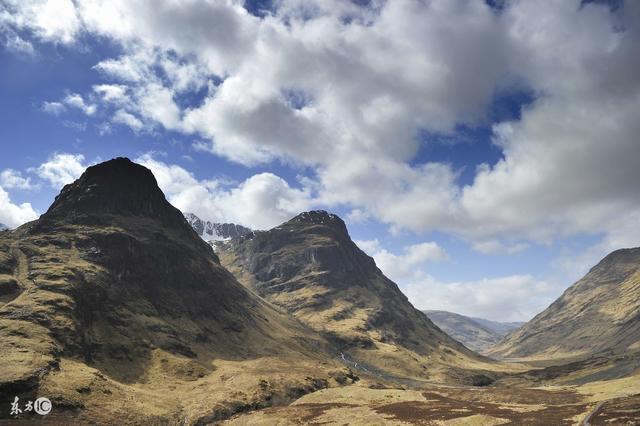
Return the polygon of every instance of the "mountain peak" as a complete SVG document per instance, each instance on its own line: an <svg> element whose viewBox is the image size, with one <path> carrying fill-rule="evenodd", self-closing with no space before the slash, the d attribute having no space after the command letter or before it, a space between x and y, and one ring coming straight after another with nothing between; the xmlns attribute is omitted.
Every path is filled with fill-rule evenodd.
<svg viewBox="0 0 640 426"><path fill-rule="evenodd" d="M343 222L337 215L328 212L324 210L310 210L312 211L303 212L294 217L291 221L301 222L320 223L336 221Z"/></svg>
<svg viewBox="0 0 640 426"><path fill-rule="evenodd" d="M322 225L336 229L337 229L346 234L348 234L345 222L338 216L324 210L311 210L313 211L302 212L284 224L286 225L303 224L318 225Z"/></svg>
<svg viewBox="0 0 640 426"><path fill-rule="evenodd" d="M74 182L65 186L47 212L43 215L43 219L64 219L72 222L82 217L108 215L133 216L143 216L172 222L183 221L182 214L168 203L158 185L155 178L150 170L143 166L135 163L127 158L119 157L90 167Z"/></svg>

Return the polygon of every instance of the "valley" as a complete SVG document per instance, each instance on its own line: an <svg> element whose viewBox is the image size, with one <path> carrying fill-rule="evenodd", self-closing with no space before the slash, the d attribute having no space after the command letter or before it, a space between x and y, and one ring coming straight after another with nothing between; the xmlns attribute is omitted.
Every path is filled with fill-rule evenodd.
<svg viewBox="0 0 640 426"><path fill-rule="evenodd" d="M555 424L637 424L640 408L639 290L640 250L620 250L609 255L545 311L518 329L517 325L483 324L478 320L446 313L447 322L415 309L403 293L351 239L345 223L334 214L323 211L304 212L268 231L253 231L230 224L208 227L222 231L210 244L204 241L205 222L189 221L167 201L149 170L122 157L89 167L77 181L65 187L42 217L11 231L0 231L0 419L13 422L37 420L33 413L10 414L11 401L48 397L54 408L45 420L61 424L272 425L341 424L442 425Z"/></svg>

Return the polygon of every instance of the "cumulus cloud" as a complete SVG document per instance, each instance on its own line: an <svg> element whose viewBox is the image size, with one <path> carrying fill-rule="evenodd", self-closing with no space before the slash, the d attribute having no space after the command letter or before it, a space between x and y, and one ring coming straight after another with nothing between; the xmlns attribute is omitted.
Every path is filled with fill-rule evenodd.
<svg viewBox="0 0 640 426"><path fill-rule="evenodd" d="M10 51L20 54L31 56L35 55L35 50L32 43L24 39L18 35L10 31L9 34L5 34L4 39L4 44L6 48Z"/></svg>
<svg viewBox="0 0 640 426"><path fill-rule="evenodd" d="M55 189L60 189L65 185L71 183L79 177L90 164L84 164L85 157L81 154L55 153L48 160L37 167L29 170L35 173L41 178L47 181Z"/></svg>
<svg viewBox="0 0 640 426"><path fill-rule="evenodd" d="M511 254L519 253L527 249L529 245L525 243L505 243L499 240L487 240L483 241L472 243L472 248L477 252L490 255Z"/></svg>
<svg viewBox="0 0 640 426"><path fill-rule="evenodd" d="M509 276L465 282L442 282L428 276L404 286L403 290L416 308L423 310L431 309L452 311L460 314L500 321L527 321L548 306L556 298L557 289L543 281L539 281L528 275L513 275Z"/></svg>
<svg viewBox="0 0 640 426"><path fill-rule="evenodd" d="M0 174L0 186L10 189L16 189L29 190L33 189L37 187L37 185L33 184L30 177L23 177L22 173L13 169L4 169Z"/></svg>
<svg viewBox="0 0 640 426"><path fill-rule="evenodd" d="M112 122L115 123L123 124L129 127L136 132L141 130L145 127L141 120L132 114L126 111L120 109L116 111L112 119Z"/></svg>
<svg viewBox="0 0 640 426"><path fill-rule="evenodd" d="M47 0L43 1L23 0L6 0L0 7L0 25L9 26L19 30L31 30L40 40L66 44L73 43L81 27L81 22L78 16L76 8L72 0Z"/></svg>
<svg viewBox="0 0 640 426"><path fill-rule="evenodd" d="M98 93L104 101L109 102L117 103L117 104L126 102L128 99L126 93L127 87L123 85L113 84L101 84L99 85L95 85L92 87L94 92Z"/></svg>
<svg viewBox="0 0 640 426"><path fill-rule="evenodd" d="M59 115L64 112L66 108L64 104L60 102L50 102L44 101L42 107L43 111L49 114L55 115Z"/></svg>
<svg viewBox="0 0 640 426"><path fill-rule="evenodd" d="M88 115L93 115L96 111L96 106L92 104L87 104L81 95L73 93L68 95L64 98L63 103L71 107L77 108L83 112Z"/></svg>
<svg viewBox="0 0 640 426"><path fill-rule="evenodd" d="M309 190L293 188L283 179L271 173L262 173L254 175L242 182L231 185L224 180L198 180L187 170L177 165L165 163L156 159L149 153L135 160L150 169L154 173L159 185L171 203L184 212L192 212L206 220L237 223L256 229L268 229L289 219L301 211L308 210L312 202Z"/></svg>
<svg viewBox="0 0 640 426"><path fill-rule="evenodd" d="M95 114L97 110L97 106L95 104L87 103L81 95L76 93L70 93L64 97L61 101L47 101L43 102L42 109L45 112L54 115L59 115L65 112L68 107L82 111L85 115L91 116Z"/></svg>
<svg viewBox="0 0 640 426"><path fill-rule="evenodd" d="M198 136L198 148L246 165L281 160L313 168L318 201L326 205L345 205L355 211L389 224L393 230L439 230L460 235L483 253L512 253L522 250L527 241L547 242L559 236L585 233L612 235L620 230L627 213L640 212L640 196L634 185L640 177L637 137L639 132L640 64L636 52L640 37L640 4L628 0L613 12L607 5L576 0L539 2L508 1L499 13L482 1L451 0L370 2L367 6L337 0L276 2L273 10L262 18L254 17L237 1L204 2L195 0L154 2L48 0L7 3L1 24L15 32L32 32L39 40L70 44L84 32L113 40L124 48L122 56L104 59L95 66L111 89L95 90L112 110L115 121L134 128L163 128ZM422 143L417 136L425 130L455 141L458 126L488 125L488 109L496 96L523 89L533 94L535 101L523 110L520 119L493 125L494 144L503 152L500 162L478 166L472 184L460 185L460 171L447 164L426 159L414 161ZM66 105L88 111L92 104L84 97L68 99ZM50 20L56 6L67 19ZM271 186L288 188L272 179Z"/></svg>
<svg viewBox="0 0 640 426"><path fill-rule="evenodd" d="M448 253L435 242L424 242L404 247L402 254L396 254L388 251L380 246L379 242L376 238L375 240L361 240L355 241L359 247L373 257L382 272L394 281L403 282L408 278L418 278L424 275L423 267L426 262L441 262L449 259Z"/></svg>
<svg viewBox="0 0 640 426"><path fill-rule="evenodd" d="M31 205L30 203L14 204L11 200L9 195L0 185L0 223L12 228L16 227L26 222L36 219L38 215Z"/></svg>

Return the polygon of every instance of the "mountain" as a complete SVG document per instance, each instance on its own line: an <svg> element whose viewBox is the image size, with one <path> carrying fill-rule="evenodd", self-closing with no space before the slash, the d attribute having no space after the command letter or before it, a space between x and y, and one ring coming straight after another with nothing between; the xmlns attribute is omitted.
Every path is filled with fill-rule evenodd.
<svg viewBox="0 0 640 426"><path fill-rule="evenodd" d="M223 267L209 245L196 234L179 211L167 202L151 171L122 157L89 167L77 181L64 187L44 216L0 237L0 417L9 416L10 403L15 396L24 401L43 395L51 399L55 410L46 418L64 425L74 422L110 424L117 418L119 424L166 423L206 423L230 416L235 412L271 405L273 400L286 401L312 390L327 386L333 374L344 374L345 368L332 359L334 352L316 333L246 289Z"/></svg>
<svg viewBox="0 0 640 426"><path fill-rule="evenodd" d="M554 302L545 310L490 350L491 355L503 357L550 358L583 357L605 352L624 353L640 350L640 248L616 250L608 255L595 266L581 279L566 290L563 295Z"/></svg>
<svg viewBox="0 0 640 426"><path fill-rule="evenodd" d="M5 224L0 223L0 231L8 230L9 229L8 226L4 225Z"/></svg>
<svg viewBox="0 0 640 426"><path fill-rule="evenodd" d="M215 243L215 249L223 264L245 285L270 302L281 307L337 345L341 351L341 357L352 360L370 371L376 369L385 373L438 380L451 376L462 377L459 367L463 364L486 369L486 361L446 335L421 312L415 309L398 287L377 268L374 260L359 249L349 236L345 223L338 216L322 211L304 212L270 231L259 231L227 241Z"/></svg>
<svg viewBox="0 0 640 426"><path fill-rule="evenodd" d="M501 340L508 331L518 328L511 323L504 323L467 317L462 315L445 311L429 310L423 312L442 330L450 336L474 351L481 352L492 346Z"/></svg>
<svg viewBox="0 0 640 426"><path fill-rule="evenodd" d="M251 233L251 229L232 223L218 223L207 221L201 219L193 213L184 213L185 218L199 236L206 240L222 240L237 237Z"/></svg>
<svg viewBox="0 0 640 426"><path fill-rule="evenodd" d="M519 328L526 323L524 322L501 322L489 320L481 318L474 317L470 317L470 319L478 323L484 327L496 333L501 337L502 337Z"/></svg>

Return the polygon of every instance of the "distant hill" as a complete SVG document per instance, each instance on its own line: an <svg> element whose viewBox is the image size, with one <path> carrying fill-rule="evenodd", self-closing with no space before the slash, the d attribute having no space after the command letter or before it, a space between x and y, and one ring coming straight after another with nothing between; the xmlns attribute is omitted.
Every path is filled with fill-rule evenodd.
<svg viewBox="0 0 640 426"><path fill-rule="evenodd" d="M474 317L470 317L470 319L495 332L502 337L506 335L520 327L527 322L500 322Z"/></svg>
<svg viewBox="0 0 640 426"><path fill-rule="evenodd" d="M507 357L549 358L587 356L605 352L624 353L640 349L640 248L617 250L608 255L595 266L581 279L566 290L563 295L554 302L545 310L490 350L491 355Z"/></svg>
<svg viewBox="0 0 640 426"><path fill-rule="evenodd" d="M517 328L519 323L503 323L477 318L473 318L450 312L434 310L423 311L437 326L454 339L462 343L470 349L478 352L482 352L500 341L505 334Z"/></svg>
<svg viewBox="0 0 640 426"><path fill-rule="evenodd" d="M373 259L360 250L350 237L345 224L338 216L324 211L303 212L287 222L268 231L257 231L247 235L214 245L222 263L248 287L269 301L281 307L337 345L345 358L352 359L360 365L394 374L439 380L450 374L464 380L465 375L456 369L461 365L480 365L487 360L478 356L441 331L421 312L414 308L399 288L378 269Z"/></svg>
<svg viewBox="0 0 640 426"><path fill-rule="evenodd" d="M0 231L8 230L9 229L8 226L4 225L5 224L0 223Z"/></svg>

